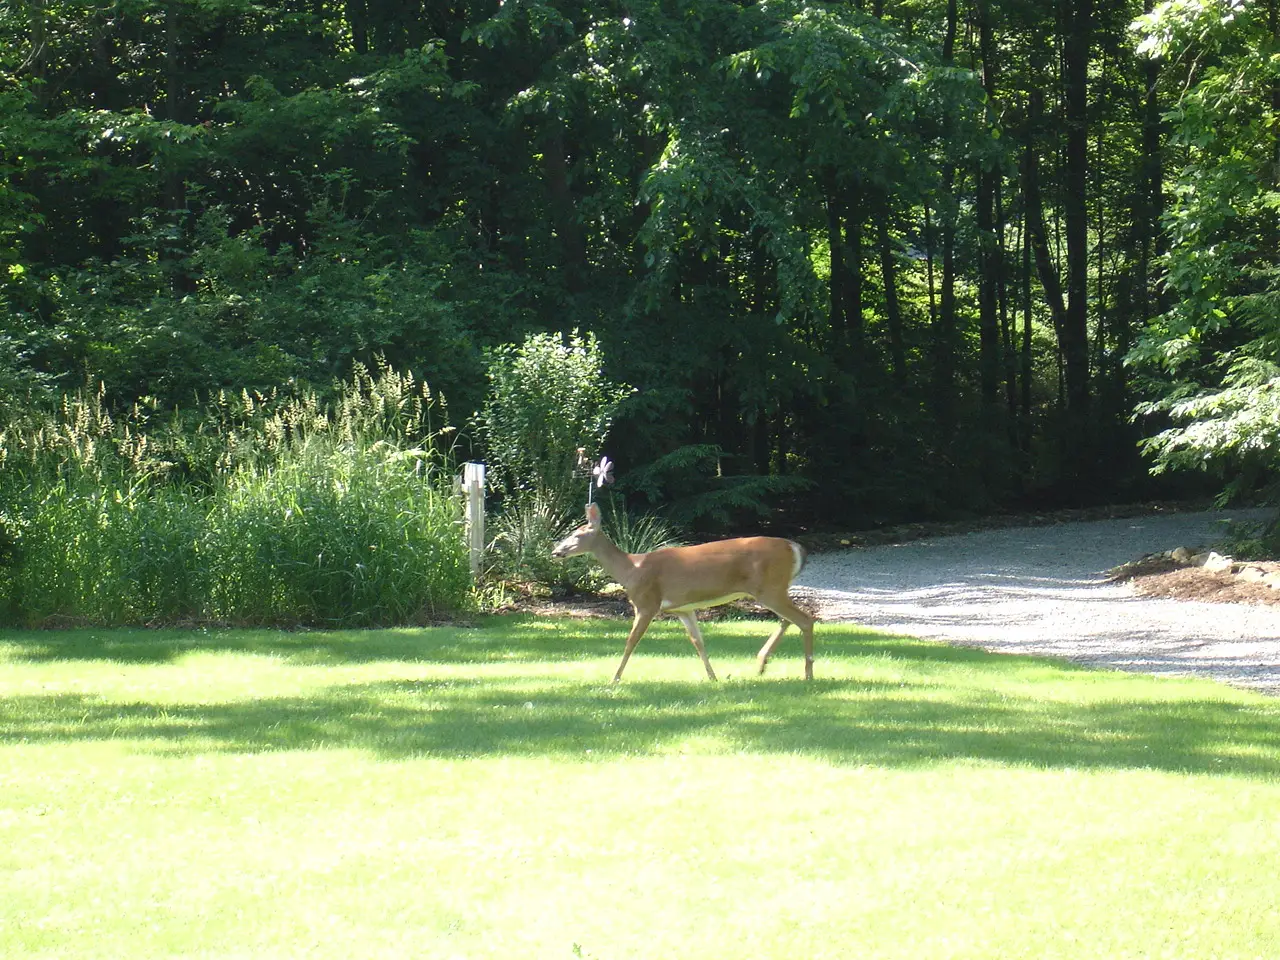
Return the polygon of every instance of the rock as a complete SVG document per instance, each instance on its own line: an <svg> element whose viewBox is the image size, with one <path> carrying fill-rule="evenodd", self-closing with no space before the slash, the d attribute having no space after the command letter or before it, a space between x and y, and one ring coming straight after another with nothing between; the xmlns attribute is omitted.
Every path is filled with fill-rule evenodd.
<svg viewBox="0 0 1280 960"><path fill-rule="evenodd" d="M1201 565L1207 572L1225 572L1230 571L1235 562L1230 558L1211 551L1207 555Z"/></svg>
<svg viewBox="0 0 1280 960"><path fill-rule="evenodd" d="M1192 554L1190 550L1184 546L1179 546L1169 552L1170 559L1181 564L1189 564L1192 560Z"/></svg>
<svg viewBox="0 0 1280 960"><path fill-rule="evenodd" d="M1129 578L1132 574L1139 566L1142 561L1129 561L1112 568L1107 571L1107 576L1109 580L1123 580Z"/></svg>
<svg viewBox="0 0 1280 960"><path fill-rule="evenodd" d="M1260 582L1265 580L1268 575L1266 571L1260 567L1253 565L1245 565L1237 572L1237 576L1241 579L1250 582Z"/></svg>
<svg viewBox="0 0 1280 960"><path fill-rule="evenodd" d="M1280 572L1267 574L1267 575L1262 582L1272 589L1275 590L1280 590Z"/></svg>

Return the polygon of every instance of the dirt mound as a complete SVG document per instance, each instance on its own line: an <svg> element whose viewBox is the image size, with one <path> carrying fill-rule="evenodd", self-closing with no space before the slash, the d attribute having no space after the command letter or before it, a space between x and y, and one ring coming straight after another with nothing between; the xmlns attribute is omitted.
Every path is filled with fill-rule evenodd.
<svg viewBox="0 0 1280 960"><path fill-rule="evenodd" d="M1210 571L1200 567L1184 567L1168 561L1145 568L1140 568L1127 577L1131 582L1136 593L1143 596L1187 600L1228 603L1246 603L1259 605L1280 606L1280 592L1261 582L1246 580L1230 572ZM1269 572L1280 571L1280 562L1251 564Z"/></svg>

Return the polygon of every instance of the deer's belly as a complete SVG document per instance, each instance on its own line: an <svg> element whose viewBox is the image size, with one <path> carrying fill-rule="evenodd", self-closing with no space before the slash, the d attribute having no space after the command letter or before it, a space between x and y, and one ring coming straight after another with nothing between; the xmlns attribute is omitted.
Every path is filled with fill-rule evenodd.
<svg viewBox="0 0 1280 960"><path fill-rule="evenodd" d="M731 602L749 595L743 592L737 592L716 597L685 602L679 605L672 605L670 601L663 600L661 606L662 611L670 613L686 613Z"/></svg>

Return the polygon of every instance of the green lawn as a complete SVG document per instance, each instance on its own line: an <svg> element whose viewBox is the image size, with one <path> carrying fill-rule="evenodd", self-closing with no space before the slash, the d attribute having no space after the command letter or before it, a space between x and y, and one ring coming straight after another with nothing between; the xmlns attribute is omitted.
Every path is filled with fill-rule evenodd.
<svg viewBox="0 0 1280 960"><path fill-rule="evenodd" d="M751 673L767 624L714 623L705 632L722 683L711 684L677 623L654 626L618 687L608 687L627 625L616 622L489 618L470 628L292 634L264 631L0 632L0 957L645 958L1268 958L1280 955L1280 702L1211 684L1078 669L1055 661L991 655L827 625L818 627L817 681L806 685L794 636L761 679Z"/></svg>

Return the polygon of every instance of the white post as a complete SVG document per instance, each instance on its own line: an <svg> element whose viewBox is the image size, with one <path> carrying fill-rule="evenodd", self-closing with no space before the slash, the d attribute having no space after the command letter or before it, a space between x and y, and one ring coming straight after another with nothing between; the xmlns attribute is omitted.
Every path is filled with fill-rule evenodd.
<svg viewBox="0 0 1280 960"><path fill-rule="evenodd" d="M483 463L468 462L464 466L463 488L467 498L466 519L467 536L470 555L470 567L473 578L478 576L485 542L484 521L484 503L485 467Z"/></svg>

